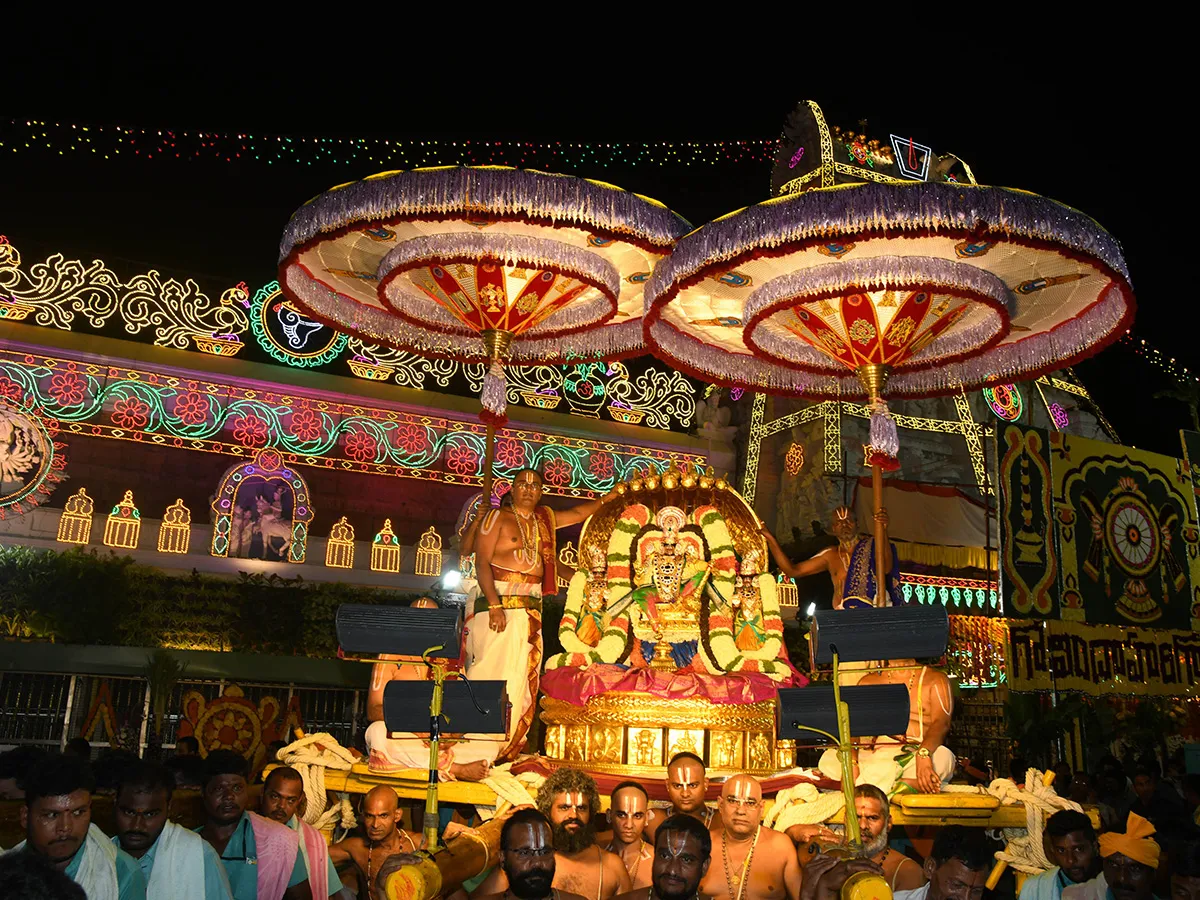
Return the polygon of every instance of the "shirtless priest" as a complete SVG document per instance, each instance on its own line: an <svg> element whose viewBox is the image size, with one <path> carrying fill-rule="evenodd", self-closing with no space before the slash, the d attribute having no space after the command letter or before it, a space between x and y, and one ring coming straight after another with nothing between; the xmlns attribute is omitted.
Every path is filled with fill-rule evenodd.
<svg viewBox="0 0 1200 900"><path fill-rule="evenodd" d="M725 782L718 808L719 821L712 830L712 862L701 885L701 891L716 900L798 900L802 878L795 846L785 834L760 826L764 809L761 786L755 778L742 773Z"/></svg>
<svg viewBox="0 0 1200 900"><path fill-rule="evenodd" d="M541 475L535 469L524 469L513 475L512 506L486 511L476 542L476 565L480 594L466 621L466 675L473 680L506 680L507 694L513 710L507 739L496 759L512 759L521 749L534 716L542 654L540 598L557 592L556 529L583 522L615 494L558 512L540 504L543 486Z"/></svg>

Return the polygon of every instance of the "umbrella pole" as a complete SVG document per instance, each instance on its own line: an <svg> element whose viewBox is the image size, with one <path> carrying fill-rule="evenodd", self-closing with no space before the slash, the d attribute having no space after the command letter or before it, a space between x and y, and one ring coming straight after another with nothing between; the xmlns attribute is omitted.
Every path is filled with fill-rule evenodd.
<svg viewBox="0 0 1200 900"><path fill-rule="evenodd" d="M491 504L491 495L493 479L493 470L495 446L495 428L494 424L488 424L486 428L485 441L485 450L482 477L482 502L485 508Z"/></svg>
<svg viewBox="0 0 1200 900"><path fill-rule="evenodd" d="M884 562L885 550L889 547L886 523L880 521L880 513L884 510L882 470L877 460L871 467L872 473L873 506L874 518L874 557L876 577L876 594L874 601L875 607L884 607L888 605L888 596L886 586L887 567ZM869 403L873 406L881 395L886 385L890 370L888 366L875 363L866 363L855 371L868 394Z"/></svg>

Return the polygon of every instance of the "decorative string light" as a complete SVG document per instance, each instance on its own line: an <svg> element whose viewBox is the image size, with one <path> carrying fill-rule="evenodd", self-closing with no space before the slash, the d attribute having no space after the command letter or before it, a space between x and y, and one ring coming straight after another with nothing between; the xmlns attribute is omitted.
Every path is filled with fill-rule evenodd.
<svg viewBox="0 0 1200 900"><path fill-rule="evenodd" d="M435 165L502 165L553 170L624 168L640 166L675 167L681 166L765 164L773 163L779 140L772 138L748 140L667 142L479 141L401 140L166 130L11 119L0 127L0 153L61 157L182 161L254 162L290 166L335 165L405 169Z"/></svg>
<svg viewBox="0 0 1200 900"><path fill-rule="evenodd" d="M1200 382L1200 376L1178 362L1175 358L1163 353L1143 339L1135 338L1128 330L1125 335L1120 339L1119 344L1127 347L1138 356L1153 364L1177 381L1187 383Z"/></svg>
<svg viewBox="0 0 1200 900"><path fill-rule="evenodd" d="M375 535L372 545L371 563L370 567L372 571L392 573L400 572L401 556L401 547L399 539L394 533L390 519L386 519L384 524L379 533Z"/></svg>
<svg viewBox="0 0 1200 900"><path fill-rule="evenodd" d="M346 569L353 568L354 552L354 531L344 515L332 528L327 543L325 565L329 567Z"/></svg>

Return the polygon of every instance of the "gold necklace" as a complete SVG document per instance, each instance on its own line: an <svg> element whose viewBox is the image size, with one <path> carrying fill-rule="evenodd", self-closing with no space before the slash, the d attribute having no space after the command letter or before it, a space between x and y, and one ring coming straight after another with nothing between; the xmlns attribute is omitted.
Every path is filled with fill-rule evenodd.
<svg viewBox="0 0 1200 900"><path fill-rule="evenodd" d="M733 888L734 882L731 874L727 849L727 831L722 831L722 852L727 884L727 892L732 900L742 900L745 890L745 883L756 847L761 829L761 824L756 830L748 852L742 864L740 873L736 882L738 887L736 895Z"/></svg>
<svg viewBox="0 0 1200 900"><path fill-rule="evenodd" d="M517 554L518 558L527 564L532 565L537 559L537 549L539 541L538 534L538 526L536 520L536 513L525 516L513 505L513 512L517 522L522 545L521 549Z"/></svg>
<svg viewBox="0 0 1200 900"><path fill-rule="evenodd" d="M624 857L618 852L613 850L613 846L617 843L616 838L608 845L607 850L610 852L617 852L617 855L621 857L631 881L632 882L643 858L642 856L643 848L647 846L644 840L639 842L638 853L631 868L628 863L624 863Z"/></svg>

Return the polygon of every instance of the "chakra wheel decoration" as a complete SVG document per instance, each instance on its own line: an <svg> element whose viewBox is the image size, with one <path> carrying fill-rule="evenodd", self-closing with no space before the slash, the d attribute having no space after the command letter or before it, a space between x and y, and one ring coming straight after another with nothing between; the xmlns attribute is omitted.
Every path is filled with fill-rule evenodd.
<svg viewBox="0 0 1200 900"><path fill-rule="evenodd" d="M1023 400L1019 390L1015 384L1004 384L982 389L982 393L989 407L998 418L1007 421L1017 421L1023 413Z"/></svg>
<svg viewBox="0 0 1200 900"><path fill-rule="evenodd" d="M580 357L599 361L641 352L643 290L649 274L690 225L658 202L599 181L502 167L443 167L386 173L332 189L299 208L288 224L280 247L280 279L284 293L303 313L362 339L427 356L489 365L483 386L481 419L488 425L485 478L490 478L495 428L507 422L504 365L534 365Z"/></svg>
<svg viewBox="0 0 1200 900"><path fill-rule="evenodd" d="M683 237L647 282L644 328L657 355L700 379L772 392L869 401L872 407L870 444L863 448L876 485L876 508L881 508L881 471L898 467L898 435L883 398L936 396L1013 382L1070 365L1116 340L1132 320L1134 301L1122 253L1115 239L1084 214L1040 196L1010 189L951 183L897 182L837 185L776 198L720 218ZM877 543L887 537L877 525ZM722 277L735 269L739 279Z"/></svg>

